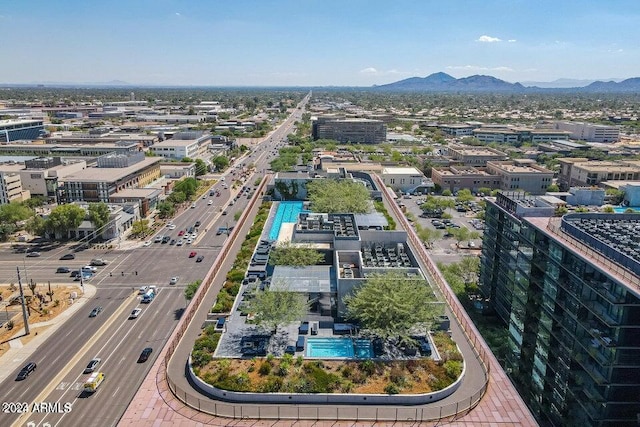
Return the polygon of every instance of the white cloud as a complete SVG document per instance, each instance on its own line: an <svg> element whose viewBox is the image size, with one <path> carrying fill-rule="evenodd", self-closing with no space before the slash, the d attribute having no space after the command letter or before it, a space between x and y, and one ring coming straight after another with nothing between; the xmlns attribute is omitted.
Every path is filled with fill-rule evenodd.
<svg viewBox="0 0 640 427"><path fill-rule="evenodd" d="M377 74L378 72L376 68L372 67L370 67L360 70L360 73L365 74Z"/></svg>
<svg viewBox="0 0 640 427"><path fill-rule="evenodd" d="M452 70L476 71L488 71L509 72L514 72L515 70L509 67L504 66L492 67L487 67L475 65L463 65L459 66L448 66L445 68Z"/></svg>
<svg viewBox="0 0 640 427"><path fill-rule="evenodd" d="M477 42L490 43L500 42L503 41L499 38L486 35L482 35L476 40Z"/></svg>
<svg viewBox="0 0 640 427"><path fill-rule="evenodd" d="M177 16L181 16L181 13L177 12L174 14Z"/></svg>
<svg viewBox="0 0 640 427"><path fill-rule="evenodd" d="M508 42L510 43L514 43L518 41L515 39L509 39Z"/></svg>

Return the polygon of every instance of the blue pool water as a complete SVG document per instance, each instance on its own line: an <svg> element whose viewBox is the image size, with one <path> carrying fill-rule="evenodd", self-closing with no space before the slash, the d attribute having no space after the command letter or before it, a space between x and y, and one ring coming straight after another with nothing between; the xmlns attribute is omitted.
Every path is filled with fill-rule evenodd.
<svg viewBox="0 0 640 427"><path fill-rule="evenodd" d="M628 209L632 209L637 212L640 212L640 207L615 207L614 210L617 213L623 213Z"/></svg>
<svg viewBox="0 0 640 427"><path fill-rule="evenodd" d="M284 201L279 203L269 234L269 239L276 240L280 232L282 223L296 223L299 213L303 212L303 201Z"/></svg>
<svg viewBox="0 0 640 427"><path fill-rule="evenodd" d="M367 339L335 338L307 338L306 357L331 358L373 358L373 351L371 341Z"/></svg>

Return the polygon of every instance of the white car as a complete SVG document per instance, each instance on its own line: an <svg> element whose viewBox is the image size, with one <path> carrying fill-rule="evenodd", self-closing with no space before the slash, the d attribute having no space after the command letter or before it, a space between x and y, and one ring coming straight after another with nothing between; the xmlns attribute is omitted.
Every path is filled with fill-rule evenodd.
<svg viewBox="0 0 640 427"><path fill-rule="evenodd" d="M153 243L150 241L145 241L143 245L145 247L147 247L151 245Z"/></svg>
<svg viewBox="0 0 640 427"><path fill-rule="evenodd" d="M192 203L191 205L191 209L195 209L197 205L195 204L197 203Z"/></svg>
<svg viewBox="0 0 640 427"><path fill-rule="evenodd" d="M174 224L169 224L168 227L170 230L174 230L176 227L176 225Z"/></svg>
<svg viewBox="0 0 640 427"><path fill-rule="evenodd" d="M190 238L186 240L186 244L192 244L193 242L194 241Z"/></svg>
<svg viewBox="0 0 640 427"><path fill-rule="evenodd" d="M143 286L139 288L139 290L138 294L141 295L145 294L148 291L149 287L147 286Z"/></svg>
<svg viewBox="0 0 640 427"><path fill-rule="evenodd" d="M209 206L213 204L213 200L209 200L207 204L209 205Z"/></svg>
<svg viewBox="0 0 640 427"><path fill-rule="evenodd" d="M191 233L190 238L192 239L196 239L198 234L195 232L193 233Z"/></svg>
<svg viewBox="0 0 640 427"><path fill-rule="evenodd" d="M142 309L140 308L135 308L131 313L129 317L130 319L134 319L138 317L142 311Z"/></svg>
<svg viewBox="0 0 640 427"><path fill-rule="evenodd" d="M171 277L170 281L169 282L170 285L174 285L178 283L179 277L177 276L175 277Z"/></svg>
<svg viewBox="0 0 640 427"><path fill-rule="evenodd" d="M81 270L84 271L92 273L96 273L97 272L97 268L93 266L87 265L82 267Z"/></svg>
<svg viewBox="0 0 640 427"><path fill-rule="evenodd" d="M179 239L176 243L176 246L182 246L184 244L184 240L183 239Z"/></svg>

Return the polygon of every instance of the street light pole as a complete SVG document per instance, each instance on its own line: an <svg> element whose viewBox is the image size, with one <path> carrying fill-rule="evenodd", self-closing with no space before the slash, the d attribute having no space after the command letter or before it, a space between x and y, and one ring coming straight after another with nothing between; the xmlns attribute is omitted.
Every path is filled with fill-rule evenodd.
<svg viewBox="0 0 640 427"><path fill-rule="evenodd" d="M25 301L22 285L19 269L19 267L17 267L17 274L19 286L19 290L22 304L23 319L25 328L25 335L30 335L29 328L27 310L26 306Z"/></svg>

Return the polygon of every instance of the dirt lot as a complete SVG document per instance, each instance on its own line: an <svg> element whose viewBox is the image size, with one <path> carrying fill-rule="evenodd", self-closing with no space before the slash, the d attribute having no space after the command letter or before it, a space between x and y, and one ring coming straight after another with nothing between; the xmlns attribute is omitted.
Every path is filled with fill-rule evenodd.
<svg viewBox="0 0 640 427"><path fill-rule="evenodd" d="M76 292L80 296L81 290L78 286L70 285L52 285L51 289L53 296L48 295L48 286L38 286L35 290L36 298L29 288L23 288L25 297L28 303L30 313L29 318L30 332L30 336L24 336L22 330L24 326L22 314L19 304L10 305L9 313L12 310L17 314L12 318L13 326L10 330L7 323L0 330L0 357L10 348L9 342L13 339L19 339L23 345L27 343L37 335L37 333L42 332L48 328L48 325L37 327L38 323L47 321L54 318L65 310L70 307L71 303L70 298L72 292ZM0 287L0 293L4 301L8 301L9 298L17 292L6 285ZM36 296L40 295L41 299Z"/></svg>

